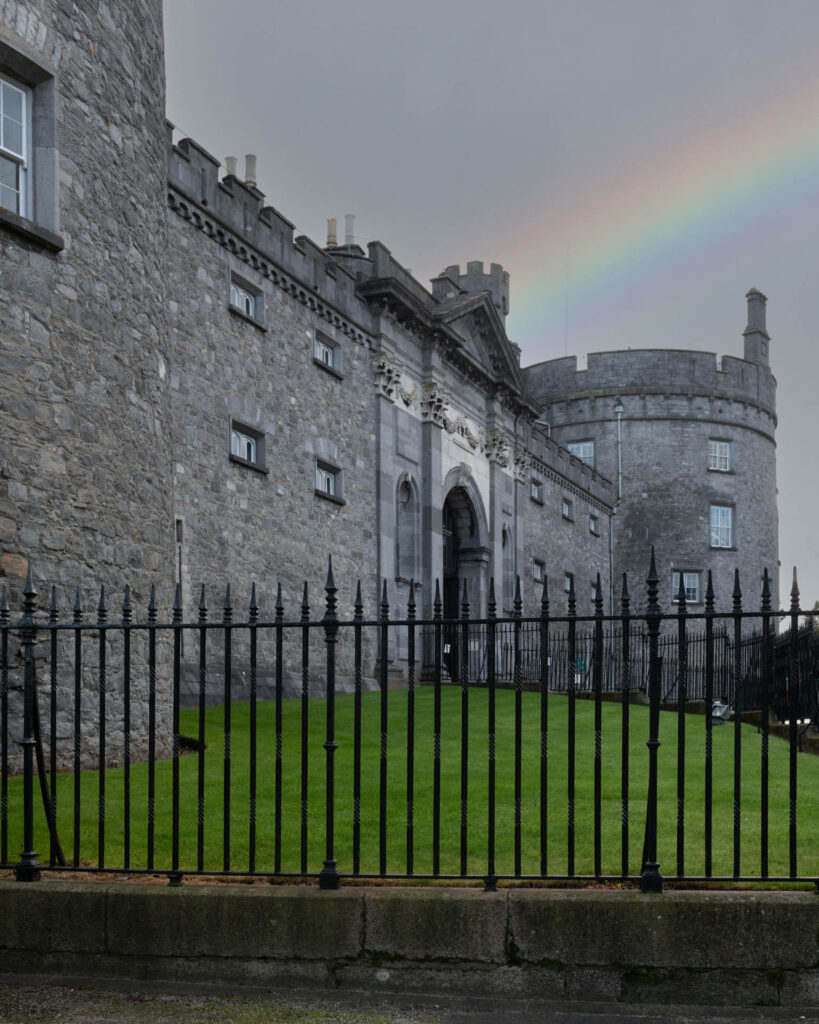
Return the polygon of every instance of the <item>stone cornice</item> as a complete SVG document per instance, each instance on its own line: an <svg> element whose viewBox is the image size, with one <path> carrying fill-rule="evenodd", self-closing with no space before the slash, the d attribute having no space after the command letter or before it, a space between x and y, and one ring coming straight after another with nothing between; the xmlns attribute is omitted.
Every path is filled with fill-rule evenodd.
<svg viewBox="0 0 819 1024"><path fill-rule="evenodd" d="M372 345L370 333L304 284L292 273L283 269L277 262L251 245L211 212L202 206L176 186L171 186L168 192L168 204L169 208L204 234L258 272L283 291L316 313L316 315L358 343L364 345Z"/></svg>

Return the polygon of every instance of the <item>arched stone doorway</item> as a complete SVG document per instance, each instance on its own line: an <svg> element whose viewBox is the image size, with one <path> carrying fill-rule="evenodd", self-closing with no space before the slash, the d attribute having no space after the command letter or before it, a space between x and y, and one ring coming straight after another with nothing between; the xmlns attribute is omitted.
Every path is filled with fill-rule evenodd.
<svg viewBox="0 0 819 1024"><path fill-rule="evenodd" d="M485 520L479 496L470 494L470 489L461 483L449 489L443 504L442 515L443 564L442 597L444 619L457 619L461 616L463 593L465 584L470 608L470 617L483 617L485 607L491 551L487 545ZM444 661L453 679L459 675L459 644L458 627L446 627Z"/></svg>

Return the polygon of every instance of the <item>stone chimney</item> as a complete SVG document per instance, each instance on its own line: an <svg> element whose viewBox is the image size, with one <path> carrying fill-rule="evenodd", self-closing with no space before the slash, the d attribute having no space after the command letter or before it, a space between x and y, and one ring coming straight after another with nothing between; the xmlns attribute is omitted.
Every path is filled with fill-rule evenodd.
<svg viewBox="0 0 819 1024"><path fill-rule="evenodd" d="M746 361L762 364L769 365L769 345L770 339L766 327L766 309L767 297L756 288L752 288L746 295L747 305L747 325L743 333L744 339L744 357Z"/></svg>
<svg viewBox="0 0 819 1024"><path fill-rule="evenodd" d="M237 169L237 158L234 156L226 156L225 161L226 175L235 177Z"/></svg>
<svg viewBox="0 0 819 1024"><path fill-rule="evenodd" d="M336 218L328 218L327 223L327 242L326 244L328 248L338 246L337 237L337 222Z"/></svg>

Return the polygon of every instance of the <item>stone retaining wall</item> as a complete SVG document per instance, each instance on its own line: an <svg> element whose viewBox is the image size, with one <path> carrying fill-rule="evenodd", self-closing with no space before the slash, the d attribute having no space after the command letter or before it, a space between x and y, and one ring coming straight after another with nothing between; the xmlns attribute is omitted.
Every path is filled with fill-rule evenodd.
<svg viewBox="0 0 819 1024"><path fill-rule="evenodd" d="M488 894L475 889L346 887L330 893L306 886L183 885L179 888L123 881L93 883L60 878L30 885L0 880L0 973L35 974L66 978L123 979L323 989L506 996L513 998L578 998L627 1002L747 1005L819 1005L819 898L807 892L668 892L654 897L631 891L510 889Z"/></svg>

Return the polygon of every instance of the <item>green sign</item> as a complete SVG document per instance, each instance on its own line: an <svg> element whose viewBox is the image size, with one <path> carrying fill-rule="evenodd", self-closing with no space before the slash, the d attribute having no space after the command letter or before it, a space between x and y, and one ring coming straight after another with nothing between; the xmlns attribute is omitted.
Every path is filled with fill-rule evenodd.
<svg viewBox="0 0 819 1024"><path fill-rule="evenodd" d="M577 657L575 661L575 671L580 672L585 672L587 667L586 663L586 659L583 657Z"/></svg>

